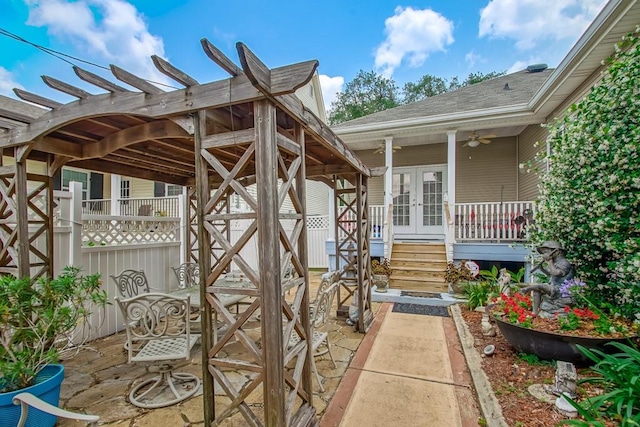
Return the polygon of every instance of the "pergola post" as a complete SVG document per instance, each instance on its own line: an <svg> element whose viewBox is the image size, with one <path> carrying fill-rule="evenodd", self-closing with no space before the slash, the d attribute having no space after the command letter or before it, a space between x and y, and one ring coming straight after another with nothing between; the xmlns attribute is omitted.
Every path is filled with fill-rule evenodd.
<svg viewBox="0 0 640 427"><path fill-rule="evenodd" d="M361 174L357 174L356 181L357 226L357 234L358 260L357 264L358 278L358 309L359 313L357 327L358 331L365 333L369 328L373 320L373 314L371 308L371 268L370 245L370 233L369 214L367 192L367 177Z"/></svg>
<svg viewBox="0 0 640 427"><path fill-rule="evenodd" d="M280 271L279 224L278 213L278 184L276 172L278 168L276 153L277 148L276 139L275 108L266 99L255 103L254 111L256 135L256 173L258 216L258 258L260 282L261 317L262 351L264 363L264 403L265 423L269 426L285 426L283 336L281 327L275 327L282 324L282 293Z"/></svg>
<svg viewBox="0 0 640 427"><path fill-rule="evenodd" d="M301 229L297 244L299 261L304 272L304 293L300 310L300 315L303 327L307 336L311 335L309 302L310 304L308 265L307 228L306 205L300 204L298 209L302 215ZM296 192L299 201L306 201L306 177L305 162L302 161L295 176ZM308 404L313 406L312 374L310 363L305 363L302 375L302 385L303 389L309 397ZM296 141L300 147L300 158L305 159L305 147L304 130L300 124L296 123L294 128ZM312 347L313 346L307 345L307 350L306 359L309 360L314 357Z"/></svg>
<svg viewBox="0 0 640 427"><path fill-rule="evenodd" d="M199 111L195 116L194 150L195 154L196 178L196 212L198 255L198 259L200 271L200 293L201 301L205 301L207 293L206 286L206 272L211 271L211 247L208 243L212 240L209 231L205 228L204 213L204 207L209 199L208 168L207 163L201 154L203 138L206 134L206 117L204 111ZM212 317L211 310L205 308L201 313L201 325L202 367L208 366L209 362L208 350L213 345ZM207 425L215 420L214 386L212 375L203 375L202 381L203 393L204 419Z"/></svg>
<svg viewBox="0 0 640 427"><path fill-rule="evenodd" d="M29 247L29 229L28 206L27 165L26 159L21 158L20 152L24 147L15 148L16 153L15 174L14 178L15 192L16 209L15 213L16 217L17 251L17 273L18 277L23 278L30 276Z"/></svg>

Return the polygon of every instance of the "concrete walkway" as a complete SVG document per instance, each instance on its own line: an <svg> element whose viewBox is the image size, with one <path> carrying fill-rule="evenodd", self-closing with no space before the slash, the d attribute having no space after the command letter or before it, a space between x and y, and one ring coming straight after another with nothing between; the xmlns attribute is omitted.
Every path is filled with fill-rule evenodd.
<svg viewBox="0 0 640 427"><path fill-rule="evenodd" d="M321 421L321 427L338 426L348 427L373 426L477 426L480 416L471 379L454 324L450 317L399 313L392 311L393 303L385 303L381 308L370 331L365 337Z"/></svg>

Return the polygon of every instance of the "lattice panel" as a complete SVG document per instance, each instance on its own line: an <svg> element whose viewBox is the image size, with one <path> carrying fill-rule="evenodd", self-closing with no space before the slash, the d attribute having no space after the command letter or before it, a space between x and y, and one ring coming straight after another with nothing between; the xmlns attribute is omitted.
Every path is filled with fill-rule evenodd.
<svg viewBox="0 0 640 427"><path fill-rule="evenodd" d="M195 185L187 188L187 201L188 205L187 212L188 217L187 228L188 226L186 248L187 246L187 262L198 263L199 256L198 251L198 238L197 215L197 202Z"/></svg>
<svg viewBox="0 0 640 427"><path fill-rule="evenodd" d="M16 250L17 244L17 233L15 189L15 166L0 167L1 176L0 174L0 219L0 239L2 246L0 249L0 272L17 275L18 261L18 255Z"/></svg>
<svg viewBox="0 0 640 427"><path fill-rule="evenodd" d="M319 230L328 229L329 225L329 218L326 216L308 216L307 219L307 225L308 229Z"/></svg>
<svg viewBox="0 0 640 427"><path fill-rule="evenodd" d="M29 174L27 201L27 215L29 227L29 253L30 275L31 279L35 280L42 276L49 276L53 273L52 262L52 235L53 231L49 219L53 212L51 204L53 195L52 190L49 186L50 178L42 175Z"/></svg>
<svg viewBox="0 0 640 427"><path fill-rule="evenodd" d="M247 191L240 179L240 172L249 165L258 162L255 142L243 147L244 153L230 171L218 159L206 150L202 150L201 155L207 162L224 180L222 185L214 191L204 207L204 228L211 239L215 260L207 277L207 303L218 314L218 320L226 326L226 331L208 351L209 370L215 381L232 401L227 407L215 406L215 425L236 412L241 414L245 423L252 426L261 426L262 422L256 411L263 411L262 397L267 360L263 357L264 352L262 336L255 331L255 319L262 306L263 298L261 271L255 271L242 255L242 249L255 239L261 241L258 231L258 193ZM305 327L309 323L301 318L301 313L307 313L300 308L308 299L306 259L301 260L299 244L302 234L306 232L304 225L304 202L300 200L296 183L304 185L303 146L297 156L288 151L276 151L278 169L273 171L281 181L281 185L272 187L273 200L277 200L277 211L286 202L294 206L295 213L279 213L278 224L280 248L280 278L283 290L289 290L294 299L289 303L283 296L281 317L283 322L284 382L287 418L291 419L299 408L310 401L310 394L302 385L303 370L310 371L310 362L307 358L308 345ZM236 265L251 284L242 289L211 287L232 264ZM235 314L216 297L216 292L249 295L254 298L250 305L240 314ZM242 360L230 359L224 351L225 346L235 340L243 346L244 354ZM246 225L240 237L231 241L229 232L232 220L242 219ZM231 198L240 200L249 207L248 212L228 213L228 202ZM287 345L289 336L296 332L302 339L290 349ZM236 379L238 371L247 378L247 382L238 387Z"/></svg>
<svg viewBox="0 0 640 427"><path fill-rule="evenodd" d="M172 219L159 218L152 220L119 219L127 217L120 217L116 219L109 217L101 218L88 216L83 222L82 237L84 246L100 246L124 244L141 244L151 242L179 242L180 222Z"/></svg>
<svg viewBox="0 0 640 427"><path fill-rule="evenodd" d="M357 237L358 225L358 209L356 188L346 181L341 182L337 180L334 192L336 200L335 206L336 224L336 235L340 237L336 240L336 253L337 267L341 269L340 286L337 293L338 307L337 311L339 315L344 316L348 315L348 310L357 287L358 281L358 241Z"/></svg>

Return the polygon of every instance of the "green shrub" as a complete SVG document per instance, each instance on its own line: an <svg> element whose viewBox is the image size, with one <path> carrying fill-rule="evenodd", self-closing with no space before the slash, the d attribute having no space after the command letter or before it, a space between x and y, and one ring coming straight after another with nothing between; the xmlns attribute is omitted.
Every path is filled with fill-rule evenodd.
<svg viewBox="0 0 640 427"><path fill-rule="evenodd" d="M591 299L602 307L616 308L618 312L630 318L640 318L640 220L638 214L640 210L640 97L638 91L640 84L640 68L639 29L618 44L600 83L594 86L582 101L571 106L564 116L549 126L549 155L542 149L537 159L539 165L547 161L548 170L541 173L540 194L535 223L531 234L532 244L537 245L547 240L557 240L563 245L569 258L592 289Z"/></svg>

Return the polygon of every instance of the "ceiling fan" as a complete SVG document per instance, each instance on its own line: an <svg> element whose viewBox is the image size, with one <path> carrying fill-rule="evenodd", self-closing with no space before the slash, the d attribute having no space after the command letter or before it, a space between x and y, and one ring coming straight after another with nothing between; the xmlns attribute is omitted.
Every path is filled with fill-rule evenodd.
<svg viewBox="0 0 640 427"><path fill-rule="evenodd" d="M463 145L463 147L469 146L473 148L478 146L481 144L479 143L488 144L491 142L491 138L495 138L497 135L490 134L479 136L476 131L472 131L468 139Z"/></svg>
<svg viewBox="0 0 640 427"><path fill-rule="evenodd" d="M379 154L384 154L386 149L385 146L386 145L384 142L379 145L379 146L374 152L374 153ZM398 150L402 149L402 147L400 146L393 145L392 148L392 152L394 153Z"/></svg>

